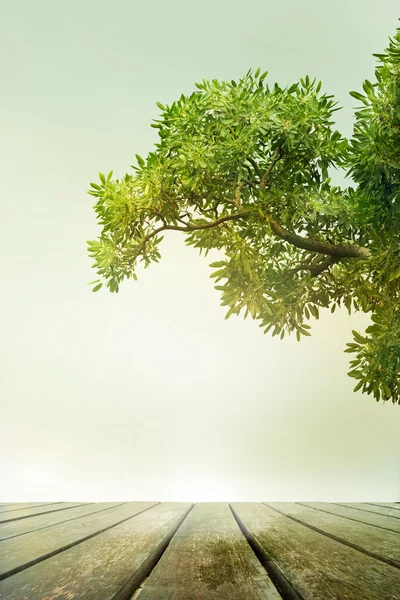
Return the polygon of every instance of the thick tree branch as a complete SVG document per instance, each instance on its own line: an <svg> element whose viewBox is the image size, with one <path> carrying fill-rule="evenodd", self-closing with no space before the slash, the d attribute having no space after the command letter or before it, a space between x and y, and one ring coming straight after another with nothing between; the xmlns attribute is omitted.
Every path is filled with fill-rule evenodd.
<svg viewBox="0 0 400 600"><path fill-rule="evenodd" d="M357 258L368 259L372 256L370 250L356 245L344 244L334 244L310 238L304 238L294 233L287 230L276 221L270 213L266 214L272 230L277 236L298 248L338 258ZM260 188L264 189L274 166L283 156L281 147L278 147L275 151L270 164L260 180Z"/></svg>
<svg viewBox="0 0 400 600"><path fill-rule="evenodd" d="M289 231L283 227L273 218L271 214L268 214L267 217L272 230L277 236L298 248L338 258L355 258L368 259L371 257L371 253L369 249L357 245L345 244L335 244L310 238L304 238L294 233Z"/></svg>
<svg viewBox="0 0 400 600"><path fill-rule="evenodd" d="M342 258L353 258L368 259L372 256L369 249L357 245L345 244L333 244L330 242L322 241L311 238L304 238L284 228L268 212L267 216L271 229L278 237L296 247L302 249L324 255L329 257L330 262L320 271L315 271L316 267L312 267L314 271L318 274L327 268L331 264L338 261ZM241 211L230 215L226 215L208 223L196 225L182 222L182 226L172 225L164 225L156 229L147 235L143 240L138 252L139 255L148 241L163 231L171 230L175 231L190 232L200 230L204 230L216 227L225 222L239 220L251 216L252 210L246 211Z"/></svg>

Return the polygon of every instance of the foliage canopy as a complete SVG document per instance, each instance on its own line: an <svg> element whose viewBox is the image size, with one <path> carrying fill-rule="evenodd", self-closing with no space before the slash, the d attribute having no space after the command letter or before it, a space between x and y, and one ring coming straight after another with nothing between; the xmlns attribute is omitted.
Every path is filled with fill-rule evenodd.
<svg viewBox="0 0 400 600"><path fill-rule="evenodd" d="M294 330L298 339L310 335L307 320L319 317L319 309L341 307L371 313L372 323L361 336L355 330L345 352L354 353L349 375L358 381L356 387L382 401L400 402L400 27L383 55L377 54L376 82L363 82L363 93L349 92L363 105L356 110L353 136L349 141L332 128L336 102L321 91L321 85L307 76L286 89L266 84L267 73L251 70L238 82L203 81L196 84L197 90L168 106L157 103L162 115L151 126L157 128L160 140L145 160L137 154L133 173L117 180L99 173L99 183L92 183L89 193L97 198L94 209L102 229L99 239L87 242L93 265L111 292L118 292L122 279L133 277L139 261L146 267L160 258L159 247L164 230L184 231L187 243L206 253L211 249L223 250L225 259L210 265L224 306L229 307L226 317L243 312L257 320L264 331L283 337ZM333 185L327 171L329 167L344 168L356 186L343 189ZM97 279L93 292L103 286Z"/></svg>

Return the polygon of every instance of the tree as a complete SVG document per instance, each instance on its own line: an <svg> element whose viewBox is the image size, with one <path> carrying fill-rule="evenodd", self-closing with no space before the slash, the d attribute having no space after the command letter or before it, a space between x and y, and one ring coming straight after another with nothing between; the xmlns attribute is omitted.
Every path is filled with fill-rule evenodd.
<svg viewBox="0 0 400 600"><path fill-rule="evenodd" d="M97 198L94 208L102 230L98 240L88 242L90 256L94 258L94 267L111 292L117 292L124 277L137 279L136 268L140 261L146 267L160 258L159 247L164 230L185 232L187 243L206 253L211 249L223 250L225 258L210 265L224 306L229 307L226 317L243 312L257 320L264 331L283 338L286 332L295 332L298 339L310 335L307 320L319 317L319 309L340 307L370 313L372 322L363 336L353 330L354 338L345 351L354 354L349 375L358 380L355 388L382 400L400 403L400 27L383 55L377 54L376 82L363 82L364 93L350 92L363 106L357 109L353 136L349 141L332 128L333 96L321 94L321 85L307 76L288 88L268 87L265 73L250 70L239 82L204 81L196 84L197 90L168 106L157 103L162 115L151 126L158 129L159 142L145 160L137 154L133 172L117 180L99 173L100 183L92 183L89 193ZM327 170L331 167L343 169L357 186L343 189L332 184ZM97 278L93 292L103 286Z"/></svg>

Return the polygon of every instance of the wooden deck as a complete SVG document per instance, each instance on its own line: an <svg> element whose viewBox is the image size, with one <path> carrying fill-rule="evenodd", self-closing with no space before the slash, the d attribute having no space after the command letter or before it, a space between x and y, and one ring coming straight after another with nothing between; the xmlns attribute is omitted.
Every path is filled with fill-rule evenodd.
<svg viewBox="0 0 400 600"><path fill-rule="evenodd" d="M38 503L25 504L0 504L0 599L6 600L182 600L400 600L400 503L331 504L327 503L191 503L157 502L92 503Z"/></svg>

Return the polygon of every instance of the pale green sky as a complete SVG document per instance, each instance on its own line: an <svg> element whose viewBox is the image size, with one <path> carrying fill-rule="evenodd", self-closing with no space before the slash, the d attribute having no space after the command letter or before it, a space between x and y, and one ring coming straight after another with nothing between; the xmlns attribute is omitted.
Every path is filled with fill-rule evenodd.
<svg viewBox="0 0 400 600"><path fill-rule="evenodd" d="M204 78L239 79L251 67L269 70L269 81L286 85L308 74L323 81L323 90L334 94L344 110L334 113L341 132L350 136L355 102L347 92L360 89L364 78L373 79L376 52L382 52L398 26L398 0L272 1L252 0L237 3L219 0L77 1L28 0L0 5L1 107L2 144L0 149L2 290L0 467L2 474L0 497L2 501L151 499L168 500L400 500L400 407L376 403L371 397L351 392L355 382L347 377L348 356L342 352L353 328L362 331L369 321L365 315L325 314L313 328L313 337L298 342L264 336L255 322L233 317L227 321L209 275L213 257L201 257L178 236L166 237L162 246L163 261L122 286L119 294L92 293L86 282L95 278L84 242L97 236L93 199L85 193L98 171L113 170L117 177L129 170L136 152L145 156L156 140L156 131L148 125L160 113L154 102L168 103L194 89L193 83Z"/></svg>

